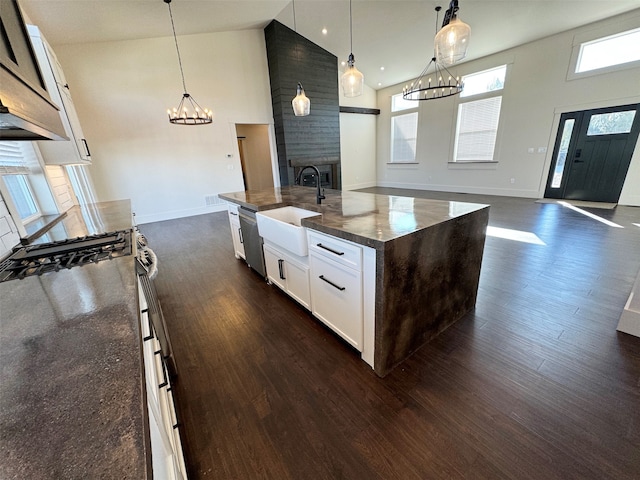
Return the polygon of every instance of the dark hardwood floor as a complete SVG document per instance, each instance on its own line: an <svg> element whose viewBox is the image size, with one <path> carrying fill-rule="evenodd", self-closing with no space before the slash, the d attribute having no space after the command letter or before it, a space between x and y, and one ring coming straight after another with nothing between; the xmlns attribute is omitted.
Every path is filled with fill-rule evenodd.
<svg viewBox="0 0 640 480"><path fill-rule="evenodd" d="M618 479L640 479L640 338L616 332L616 326L640 265L640 216L640 208L618 207L613 210L588 210L625 228L610 227L557 204L538 204L528 199L400 190L378 188L381 193L491 203L490 226L535 233L545 246L488 236L476 309L405 361L384 379L378 378L353 350L275 287L269 285L234 256L227 214L223 212L140 226L158 256L160 269L156 284L172 340L179 372L176 388L189 473L192 479Z"/></svg>

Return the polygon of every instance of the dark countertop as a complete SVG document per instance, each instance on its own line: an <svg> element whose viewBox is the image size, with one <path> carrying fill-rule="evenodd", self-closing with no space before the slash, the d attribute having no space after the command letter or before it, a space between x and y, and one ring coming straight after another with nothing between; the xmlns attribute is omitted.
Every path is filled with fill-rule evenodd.
<svg viewBox="0 0 640 480"><path fill-rule="evenodd" d="M137 306L137 279L135 271L135 257L131 255L62 271L0 283L0 433L0 479L47 478L83 479L98 478L141 479L148 475L146 448L146 402ZM34 243L131 228L130 201L118 201L75 207L45 235Z"/></svg>
<svg viewBox="0 0 640 480"><path fill-rule="evenodd" d="M325 198L320 206L316 204L316 188L312 187L289 186L258 191L250 191L219 194L220 198L255 211L266 210L286 206L293 206L319 212L321 216L302 219L303 226L364 245L378 249L384 248L386 242L470 213L484 209L489 209L488 205L460 202L423 199L367 193L326 189Z"/></svg>

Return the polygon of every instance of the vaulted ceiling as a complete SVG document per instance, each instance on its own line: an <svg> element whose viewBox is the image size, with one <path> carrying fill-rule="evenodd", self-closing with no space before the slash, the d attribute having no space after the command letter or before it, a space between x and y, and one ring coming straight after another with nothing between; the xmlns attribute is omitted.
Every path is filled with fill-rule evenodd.
<svg viewBox="0 0 640 480"><path fill-rule="evenodd" d="M353 50L357 66L365 75L366 84L376 89L402 82L415 76L423 69L433 53L433 39L436 29L435 5L449 6L447 1L353 0ZM560 32L632 10L640 11L638 0L460 0L459 18L471 25L472 31L467 60L478 58ZM30 20L40 27L52 45L126 40L170 36L171 28L167 4L162 0L19 0ZM292 1L285 0L173 0L171 4L178 36L201 33L263 28L273 19L294 28ZM349 0L295 0L296 30L301 34L337 56L342 61L349 55Z"/></svg>

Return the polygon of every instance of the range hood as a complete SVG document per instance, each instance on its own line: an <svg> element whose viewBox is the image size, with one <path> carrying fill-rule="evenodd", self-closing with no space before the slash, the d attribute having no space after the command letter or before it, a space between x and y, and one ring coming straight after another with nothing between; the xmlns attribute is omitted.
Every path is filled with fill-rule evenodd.
<svg viewBox="0 0 640 480"><path fill-rule="evenodd" d="M49 98L35 54L26 29L22 14L16 0L1 0L0 5L0 18L2 35L0 35L0 140L68 140L60 117L58 108Z"/></svg>

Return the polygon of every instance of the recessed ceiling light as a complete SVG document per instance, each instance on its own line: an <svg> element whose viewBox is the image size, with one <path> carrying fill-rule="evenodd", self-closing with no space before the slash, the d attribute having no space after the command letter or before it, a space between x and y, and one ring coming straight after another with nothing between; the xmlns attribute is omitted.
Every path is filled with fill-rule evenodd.
<svg viewBox="0 0 640 480"><path fill-rule="evenodd" d="M380 82L378 82L378 86L382 86L382 83Z"/></svg>
<svg viewBox="0 0 640 480"><path fill-rule="evenodd" d="M325 35L326 35L328 31L326 30L328 29L324 28L322 30L322 34Z"/></svg>
<svg viewBox="0 0 640 480"><path fill-rule="evenodd" d="M384 65L383 67L382 65L380 68L381 71L384 71L385 69Z"/></svg>
<svg viewBox="0 0 640 480"><path fill-rule="evenodd" d="M346 64L346 61L342 61L341 64L343 66L347 65Z"/></svg>

